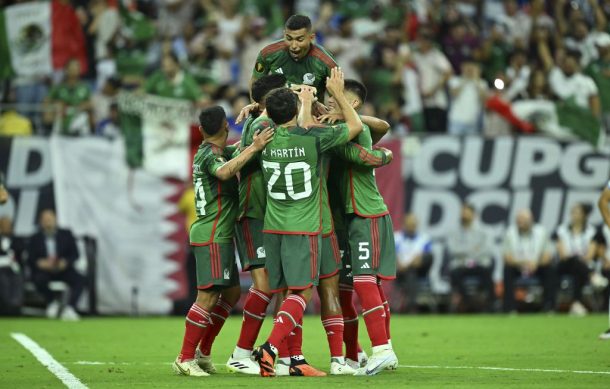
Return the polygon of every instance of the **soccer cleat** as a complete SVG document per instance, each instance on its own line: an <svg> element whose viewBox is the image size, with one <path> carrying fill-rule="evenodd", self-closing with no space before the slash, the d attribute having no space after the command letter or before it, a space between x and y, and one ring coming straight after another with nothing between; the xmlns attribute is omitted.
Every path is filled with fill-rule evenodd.
<svg viewBox="0 0 610 389"><path fill-rule="evenodd" d="M206 356L198 349L196 349L196 353L195 356L197 363L202 370L209 374L213 374L217 372L216 368L211 360L211 356Z"/></svg>
<svg viewBox="0 0 610 389"><path fill-rule="evenodd" d="M47 318L52 319L54 319L58 318L60 309L61 307L59 302L55 300L54 300L47 306L46 310L46 314Z"/></svg>
<svg viewBox="0 0 610 389"><path fill-rule="evenodd" d="M289 376L290 374L290 365L285 363L280 359L279 358L275 366L275 370L276 376Z"/></svg>
<svg viewBox="0 0 610 389"><path fill-rule="evenodd" d="M259 367L259 374L263 377L273 377L276 375L274 367L275 361L275 356L271 350L268 341L262 345L257 347L253 352L254 359L258 363Z"/></svg>
<svg viewBox="0 0 610 389"><path fill-rule="evenodd" d="M368 359L368 357L367 353L363 350L359 352L358 353L358 362L360 367L364 367L367 363Z"/></svg>
<svg viewBox="0 0 610 389"><path fill-rule="evenodd" d="M81 319L80 318L79 314L75 311L73 307L69 305L67 305L63 310L60 316L62 320L67 321L78 321Z"/></svg>
<svg viewBox="0 0 610 389"><path fill-rule="evenodd" d="M306 363L295 365L290 366L290 376L318 377L322 377L327 375L325 372L321 371Z"/></svg>
<svg viewBox="0 0 610 389"><path fill-rule="evenodd" d="M227 369L229 372L246 374L253 375L260 375L260 370L259 365L255 362L249 357L243 358L234 358L232 354L226 364ZM277 375L277 368L276 373Z"/></svg>
<svg viewBox="0 0 610 389"><path fill-rule="evenodd" d="M172 365L174 372L179 375L198 377L210 376L210 375L200 368L198 364L196 359L188 360L189 361L180 362L179 358L177 358Z"/></svg>
<svg viewBox="0 0 610 389"><path fill-rule="evenodd" d="M386 370L397 370L399 364L398 359L394 351L392 349L393 359L391 363L386 368Z"/></svg>
<svg viewBox="0 0 610 389"><path fill-rule="evenodd" d="M346 358L346 364L350 366L352 369L357 370L361 367L362 367L359 363L359 362L352 360L348 358Z"/></svg>
<svg viewBox="0 0 610 389"><path fill-rule="evenodd" d="M599 339L602 340L610 340L610 327L607 331L599 335Z"/></svg>
<svg viewBox="0 0 610 389"><path fill-rule="evenodd" d="M586 316L588 312L588 311L584 305L580 302L576 301L572 303L572 304L569 312L571 316L582 317Z"/></svg>
<svg viewBox="0 0 610 389"><path fill-rule="evenodd" d="M357 370L353 368L346 362L342 364L338 361L332 358L331 362L330 371L330 375L353 375L355 374Z"/></svg>
<svg viewBox="0 0 610 389"><path fill-rule="evenodd" d="M370 376L375 375L397 362L396 354L390 349L384 349L386 350L379 351L372 354L370 358L369 358L365 367L358 369L355 375L365 375Z"/></svg>

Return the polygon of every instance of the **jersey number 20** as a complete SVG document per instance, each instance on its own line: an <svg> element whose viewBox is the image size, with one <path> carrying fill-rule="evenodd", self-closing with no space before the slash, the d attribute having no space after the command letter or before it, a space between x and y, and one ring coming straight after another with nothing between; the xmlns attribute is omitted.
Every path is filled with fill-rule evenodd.
<svg viewBox="0 0 610 389"><path fill-rule="evenodd" d="M294 200L298 200L308 197L312 194L311 173L310 165L305 162L295 162L289 163L284 167L284 171L282 172L280 163L276 162L263 161L263 167L267 170L272 169L273 171L267 186L268 193L271 198L278 200L286 200L287 198L286 193L274 192L273 187L276 183L279 177L283 173L285 181L287 193L290 198ZM298 171L302 170L304 178L304 190L298 193L295 193L292 175L293 171Z"/></svg>

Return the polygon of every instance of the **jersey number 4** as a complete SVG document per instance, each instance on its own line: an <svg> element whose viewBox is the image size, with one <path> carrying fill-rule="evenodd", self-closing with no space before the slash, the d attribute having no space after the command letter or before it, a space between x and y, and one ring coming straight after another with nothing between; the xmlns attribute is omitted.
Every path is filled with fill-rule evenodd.
<svg viewBox="0 0 610 389"><path fill-rule="evenodd" d="M263 161L263 168L267 170L273 170L271 177L269 179L267 187L268 193L271 198L278 200L286 200L288 195L291 199L296 200L302 199L308 197L312 194L311 173L310 165L305 162L293 162L286 165L283 172L280 165L280 163L276 162ZM303 191L296 193L294 189L294 184L292 175L294 171L303 171ZM276 192L272 191L274 186L282 174L283 173L286 187L286 193Z"/></svg>

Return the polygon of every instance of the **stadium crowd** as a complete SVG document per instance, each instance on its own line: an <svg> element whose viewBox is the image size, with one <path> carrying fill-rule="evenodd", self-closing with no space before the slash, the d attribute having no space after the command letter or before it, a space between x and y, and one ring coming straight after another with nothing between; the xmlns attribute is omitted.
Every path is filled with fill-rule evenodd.
<svg viewBox="0 0 610 389"><path fill-rule="evenodd" d="M249 99L248 90L251 68L259 49L281 36L283 20L290 14L299 13L312 17L318 42L331 52L348 77L360 80L368 87L370 98L362 113L386 118L397 135L418 132L490 135L539 131L562 134L548 127L537 112L551 102L564 104L559 113L567 110L593 125L585 130L591 132L603 122L608 130L610 114L610 1L604 0L474 0L452 1L425 0L331 1L176 0L154 1L82 0L54 0L79 22L71 33L76 37L83 36L82 52L71 50L76 60L64 59L63 68L48 76L7 78L2 87L4 107L0 123L0 135L48 134L58 114L63 120L57 131L70 134L93 134L114 137L121 133L116 96L122 90L143 88L147 93L190 100L202 107L218 102L226 108L230 118L235 118ZM3 0L2 6L26 2ZM241 132L241 126L232 122L232 130ZM589 132L579 137L596 141ZM44 114L36 114L41 103L45 107Z"/></svg>

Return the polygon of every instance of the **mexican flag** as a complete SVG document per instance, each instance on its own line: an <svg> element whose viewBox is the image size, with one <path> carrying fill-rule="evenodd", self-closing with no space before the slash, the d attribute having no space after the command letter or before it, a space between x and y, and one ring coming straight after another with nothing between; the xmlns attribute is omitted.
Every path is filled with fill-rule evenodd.
<svg viewBox="0 0 610 389"><path fill-rule="evenodd" d="M16 76L41 76L48 75L54 70L63 68L70 59L75 58L81 62L81 68L84 73L87 69L87 63L84 33L74 10L71 6L55 0L48 2L31 2L9 6L0 10L0 80Z"/></svg>

